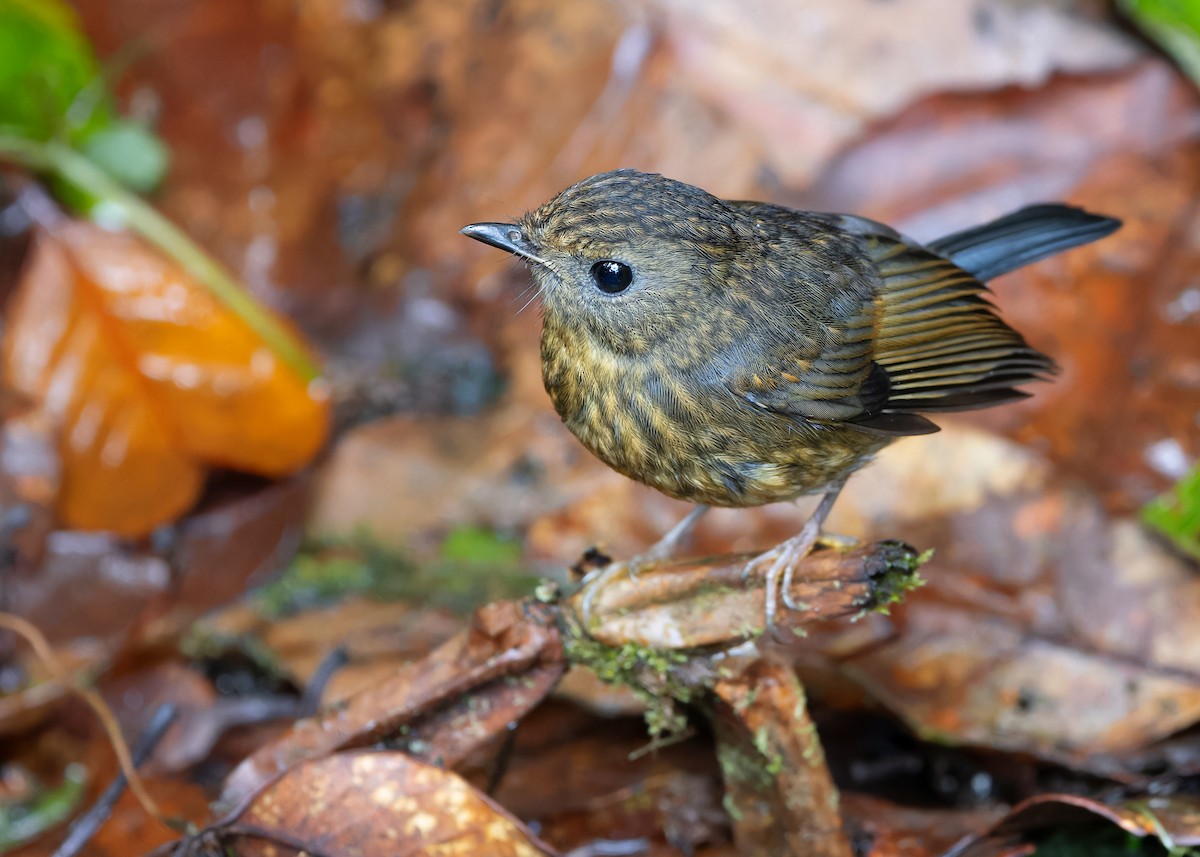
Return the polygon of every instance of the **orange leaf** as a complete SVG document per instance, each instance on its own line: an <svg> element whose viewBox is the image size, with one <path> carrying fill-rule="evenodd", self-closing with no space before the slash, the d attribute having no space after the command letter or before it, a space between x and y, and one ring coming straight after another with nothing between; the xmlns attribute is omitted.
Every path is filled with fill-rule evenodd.
<svg viewBox="0 0 1200 857"><path fill-rule="evenodd" d="M87 223L66 221L41 234L9 310L4 353L4 384L40 403L59 429L64 478L58 512L68 525L139 537L187 510L198 496L208 465L223 466L274 478L304 466L322 446L328 429L328 401L319 386L308 384L280 361L250 328L182 270L128 234L109 232Z"/></svg>

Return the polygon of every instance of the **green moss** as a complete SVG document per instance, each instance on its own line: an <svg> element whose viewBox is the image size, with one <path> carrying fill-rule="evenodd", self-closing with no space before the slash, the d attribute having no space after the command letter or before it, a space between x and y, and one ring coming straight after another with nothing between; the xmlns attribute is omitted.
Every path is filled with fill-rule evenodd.
<svg viewBox="0 0 1200 857"><path fill-rule="evenodd" d="M1194 849L1168 849L1153 837L1139 838L1113 825L1090 826L1079 825L1060 829L1047 836L1037 847L1033 857L1191 857L1196 853Z"/></svg>
<svg viewBox="0 0 1200 857"><path fill-rule="evenodd" d="M74 813L84 797L87 774L83 765L71 764L65 769L62 782L55 787L42 787L35 782L30 794L23 795L18 798L0 797L0 854L17 847L60 825ZM26 772L31 780L35 780L32 774Z"/></svg>
<svg viewBox="0 0 1200 857"><path fill-rule="evenodd" d="M520 543L510 536L477 526L461 525L451 530L445 537L440 548L442 558L450 562L471 563L480 563L490 565L514 565L521 559L522 551Z"/></svg>
<svg viewBox="0 0 1200 857"><path fill-rule="evenodd" d="M752 755L731 743L719 742L717 746L717 758L724 779L728 782L746 784L756 791L764 791L773 787L775 776L767 771L767 765L763 764L764 757L758 753Z"/></svg>
<svg viewBox="0 0 1200 857"><path fill-rule="evenodd" d="M448 534L437 559L419 564L403 552L381 545L363 534L350 538L318 540L305 545L286 571L277 579L255 592L255 605L267 618L277 618L338 602L351 595L361 595L383 601L401 600L465 612L484 602L527 594L538 588L539 579L527 573L520 564L520 548L511 539L474 528L459 528Z"/></svg>
<svg viewBox="0 0 1200 857"><path fill-rule="evenodd" d="M881 542L881 549L872 559L867 571L870 583L870 592L856 604L862 608L855 620L871 612L888 614L892 605L901 602L907 593L924 585L926 581L920 575L918 569L932 557L934 551L928 550L919 554L910 545L897 541Z"/></svg>
<svg viewBox="0 0 1200 857"><path fill-rule="evenodd" d="M775 778L783 770L783 758L772 746L769 733L765 727L761 727L755 732L753 741L755 748L761 755L766 763L762 768L770 777Z"/></svg>
<svg viewBox="0 0 1200 857"><path fill-rule="evenodd" d="M645 718L651 738L656 741L669 739L682 733L687 727L687 716L678 706L694 701L698 689L686 683L676 675L676 669L689 660L684 652L657 649L630 642L614 648L585 635L579 628L564 628L564 650L570 663L588 667L604 682L629 687L646 706Z"/></svg>
<svg viewBox="0 0 1200 857"><path fill-rule="evenodd" d="M733 822L737 823L742 821L744 815L734 799L733 794L727 790L723 797L722 802L723 807L726 813Z"/></svg>
<svg viewBox="0 0 1200 857"><path fill-rule="evenodd" d="M810 722L797 729L803 736L805 747L802 758L812 767L819 767L824 765L825 759L822 746L814 723Z"/></svg>

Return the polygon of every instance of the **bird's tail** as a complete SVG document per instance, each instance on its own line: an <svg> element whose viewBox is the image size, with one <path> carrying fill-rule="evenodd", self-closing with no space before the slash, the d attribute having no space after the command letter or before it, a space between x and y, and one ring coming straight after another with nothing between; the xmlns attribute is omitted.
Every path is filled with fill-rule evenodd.
<svg viewBox="0 0 1200 857"><path fill-rule="evenodd" d="M869 222L857 219L851 223L867 240L867 246L883 279L875 359L888 376L888 395L880 413L861 425L870 430L906 433L935 430L933 424L914 415L981 408L1025 397L1019 386L1055 373L1053 360L1034 349L997 315L986 295L984 281L1063 250L1098 239L1120 227L1117 220L1060 204L1043 204L1029 207L986 224L950 235L923 248L880 226L872 231Z"/></svg>
<svg viewBox="0 0 1200 857"><path fill-rule="evenodd" d="M1121 221L1063 204L1040 204L1027 207L988 223L949 235L928 245L929 249L950 260L984 282L1062 251L1097 240L1120 228Z"/></svg>

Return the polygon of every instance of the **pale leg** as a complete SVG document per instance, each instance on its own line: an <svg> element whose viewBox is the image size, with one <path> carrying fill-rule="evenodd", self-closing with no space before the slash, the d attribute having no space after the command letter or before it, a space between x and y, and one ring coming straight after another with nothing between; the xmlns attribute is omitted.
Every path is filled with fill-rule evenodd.
<svg viewBox="0 0 1200 857"><path fill-rule="evenodd" d="M690 535L696 524L711 507L701 504L693 509L677 524L657 542L643 553L625 562L615 562L604 568L592 571L583 580L584 591L581 607L585 623L590 617L592 604L596 595L602 588L615 580L627 575L635 580L641 568L672 557L680 546Z"/></svg>
<svg viewBox="0 0 1200 857"><path fill-rule="evenodd" d="M843 486L838 484L827 491L798 534L754 559L751 565L758 567L765 563L770 563L765 580L765 605L766 627L770 628L773 624L780 597L787 608L794 610L801 608L791 598L790 591L797 564L811 551L820 538L822 528Z"/></svg>
<svg viewBox="0 0 1200 857"><path fill-rule="evenodd" d="M635 577L639 567L647 565L673 557L682 543L690 536L696 525L710 507L703 504L699 504L657 542L646 551L629 561L630 575Z"/></svg>

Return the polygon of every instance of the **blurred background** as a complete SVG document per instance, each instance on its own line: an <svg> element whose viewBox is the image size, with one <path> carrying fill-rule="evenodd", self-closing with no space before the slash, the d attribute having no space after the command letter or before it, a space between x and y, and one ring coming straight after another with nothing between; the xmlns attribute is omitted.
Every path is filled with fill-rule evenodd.
<svg viewBox="0 0 1200 857"><path fill-rule="evenodd" d="M1021 404L947 419L942 434L900 443L851 481L829 527L860 538L897 537L937 551L911 604L803 645L796 657L841 711L872 711L899 766L842 781L884 794L910 777L932 805L1001 805L1046 787L1045 770L1140 783L1153 767L1147 752L1200 720L1200 544L1200 97L1200 11L1187 0L705 0L75 0L74 5L2 0L0 21L0 287L7 296L0 497L5 548L0 607L30 619L72 661L120 681L129 726L188 663L189 682L212 694L213 659L145 645L186 636L196 615L223 607L222 639L248 635L273 652L293 690L309 679L322 652L354 630L402 626L410 640L335 680L342 695L450 633L462 608L558 575L590 545L623 557L655 541L687 508L606 470L563 429L540 385L538 312L524 267L457 234L466 222L511 219L580 178L619 166L660 172L723 196L863 214L928 240L1037 201L1065 200L1126 221L1115 236L1001 279L993 288L1004 317L1063 369ZM39 667L9 642L0 717L10 756L54 783L100 736L62 717L62 698L29 700ZM697 535L697 552L761 549L795 532L805 504L711 514ZM281 326L206 290L200 247L286 322ZM293 589L269 589L276 629L305 616L286 642L229 604L287 567ZM137 191L197 245L164 263L162 226L128 200ZM988 751L947 762L912 736ZM122 243L84 217L133 225L148 243ZM1177 785L1200 769L1200 755L1189 750L1166 767ZM859 750L829 751L850 772ZM49 734L60 751L31 750ZM576 691L594 710L599 689Z"/></svg>

